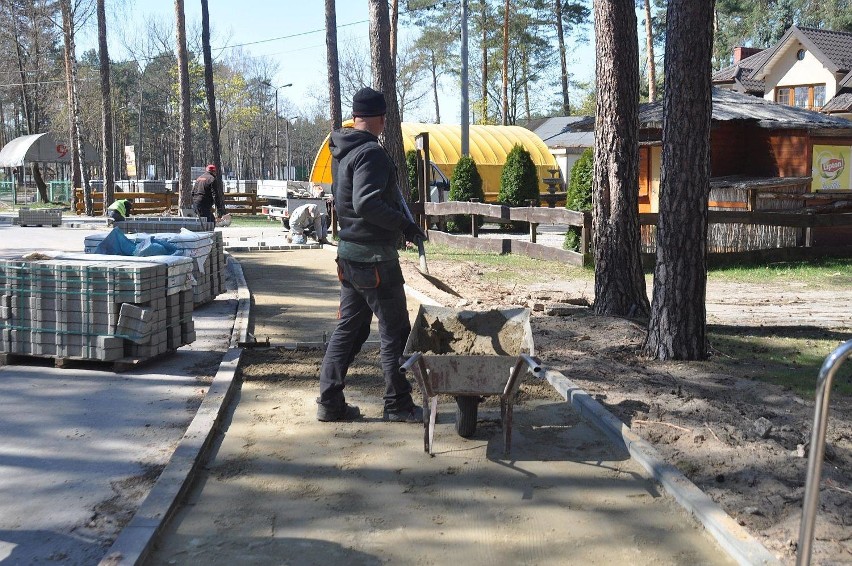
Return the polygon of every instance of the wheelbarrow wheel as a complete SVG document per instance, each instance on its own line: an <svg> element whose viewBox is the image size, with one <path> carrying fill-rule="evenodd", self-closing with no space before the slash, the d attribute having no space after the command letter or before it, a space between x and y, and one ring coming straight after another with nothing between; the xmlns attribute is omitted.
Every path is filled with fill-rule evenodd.
<svg viewBox="0 0 852 566"><path fill-rule="evenodd" d="M457 433L462 437L467 438L472 437L476 430L478 407L481 398L474 396L456 396L457 409L456 412L456 427Z"/></svg>

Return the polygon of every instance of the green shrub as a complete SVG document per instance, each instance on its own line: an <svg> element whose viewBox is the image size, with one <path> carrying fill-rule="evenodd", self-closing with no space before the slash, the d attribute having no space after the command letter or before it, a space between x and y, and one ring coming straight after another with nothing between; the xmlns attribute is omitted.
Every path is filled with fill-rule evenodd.
<svg viewBox="0 0 852 566"><path fill-rule="evenodd" d="M566 198L566 208L575 211L586 211L592 209L592 190L594 170L594 156L592 148L587 148L572 167ZM577 227L568 227L563 245L564 249L579 251L581 239L581 230Z"/></svg>
<svg viewBox="0 0 852 566"><path fill-rule="evenodd" d="M539 181L535 165L529 152L519 144L516 144L508 154L502 171L498 199L503 204L512 207L529 206L531 200L536 206L540 200L539 187ZM514 229L526 229L528 225L526 222L513 222L503 227Z"/></svg>
<svg viewBox="0 0 852 566"><path fill-rule="evenodd" d="M408 176L410 191L410 202L419 202L418 180L417 169L417 154L416 150L409 150L405 155L407 172Z"/></svg>
<svg viewBox="0 0 852 566"><path fill-rule="evenodd" d="M472 199L477 199L482 203L484 199L483 182L474 160L468 156L462 156L458 161L453 171L450 181L450 190L448 196L449 201L468 202ZM467 215L454 215L448 222L448 230L469 232L471 228L471 218ZM483 226L483 217L477 216L477 226Z"/></svg>
<svg viewBox="0 0 852 566"><path fill-rule="evenodd" d="M519 144L516 144L508 154L502 171L498 199L502 203L509 206L528 206L530 200L539 201L539 181L536 169L529 152Z"/></svg>

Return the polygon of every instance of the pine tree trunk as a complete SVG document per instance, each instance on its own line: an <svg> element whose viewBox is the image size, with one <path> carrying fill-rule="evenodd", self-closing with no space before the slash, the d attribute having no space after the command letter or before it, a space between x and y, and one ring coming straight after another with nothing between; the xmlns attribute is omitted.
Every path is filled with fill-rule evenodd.
<svg viewBox="0 0 852 566"><path fill-rule="evenodd" d="M638 49L637 24L633 0L613 0L594 3L595 34L597 47L596 74L595 156L593 202L593 236L595 263L595 313L604 315L646 317L649 308L641 262L638 211Z"/></svg>
<svg viewBox="0 0 852 566"><path fill-rule="evenodd" d="M27 127L27 134L33 134L38 133L36 126L37 121L33 107L30 101L30 96L26 86L30 82L27 78L24 62L24 51L19 39L17 25L17 19L12 11L14 27L14 39L16 50L18 70L21 83L21 95L22 107L25 115ZM37 188L40 202L46 203L49 199L47 192L47 188L44 182L37 164L33 162L31 170Z"/></svg>
<svg viewBox="0 0 852 566"><path fill-rule="evenodd" d="M66 90L68 110L69 134L68 143L72 155L71 166L71 170L72 210L77 211L77 194L76 189L82 187L82 183L80 163L80 159L75 141L77 138L76 125L73 112L73 89L71 59L70 46L70 41L63 13L64 55L66 82Z"/></svg>
<svg viewBox="0 0 852 566"><path fill-rule="evenodd" d="M438 86L437 63L433 52L431 55L431 63L430 67L432 83L432 91L434 99L435 115L436 119L435 124L441 124L440 109L438 91Z"/></svg>
<svg viewBox="0 0 852 566"><path fill-rule="evenodd" d="M326 45L327 49L327 70L332 123L332 129L337 131L342 125L342 110L338 52L337 42L336 13L335 0L325 0Z"/></svg>
<svg viewBox="0 0 852 566"><path fill-rule="evenodd" d="M646 45L648 73L649 101L654 103L657 97L656 88L656 75L654 49L654 41L650 1L652 0L644 0L644 7L646 26Z"/></svg>
<svg viewBox="0 0 852 566"><path fill-rule="evenodd" d="M4 146L8 143L8 139L6 125L6 115L5 106L2 100L0 100L0 126L0 143L0 147Z"/></svg>
<svg viewBox="0 0 852 566"><path fill-rule="evenodd" d="M39 167L38 162L33 162L31 165L31 173L39 194L39 198L40 202L45 203L49 202L49 197L47 193L47 186L44 180Z"/></svg>
<svg viewBox="0 0 852 566"><path fill-rule="evenodd" d="M509 24L510 0L505 0L504 9L503 34L502 88L502 125L509 125L508 82L508 67L509 45Z"/></svg>
<svg viewBox="0 0 852 566"><path fill-rule="evenodd" d="M14 10L15 4L10 2L10 8L12 16L13 37L16 50L18 76L20 80L21 94L21 107L25 118L27 135L31 135L35 133L32 115L30 107L29 95L27 89L28 81L25 69L23 48L20 42L20 32L17 25L18 21L17 15ZM70 0L63 0L62 5L63 9Z"/></svg>
<svg viewBox="0 0 852 566"><path fill-rule="evenodd" d="M204 73L206 96L208 108L208 122L212 153L212 163L215 164L219 173L216 177L216 185L214 189L219 195L224 195L224 177L221 159L221 147L217 114L213 72L213 65L210 38L210 30L208 0L201 0L202 16L202 46L204 65ZM220 215L223 211L216 210Z"/></svg>
<svg viewBox="0 0 852 566"><path fill-rule="evenodd" d="M482 95L481 114L481 123L486 124L488 123L488 70L487 27L488 29L487 16L487 3L482 1L482 39L481 46L482 68L482 83L481 88Z"/></svg>
<svg viewBox="0 0 852 566"><path fill-rule="evenodd" d="M102 104L102 138L103 152L102 156L103 178L103 214L107 215L107 208L114 200L114 185L115 177L113 165L113 128L110 86L110 63L108 51L106 31L105 0L97 0L97 16L100 69L100 80Z"/></svg>
<svg viewBox="0 0 852 566"><path fill-rule="evenodd" d="M558 47L560 58L561 80L562 102L562 112L564 116L570 115L570 106L568 86L568 75L566 53L565 48L564 31L562 19L562 0L554 0L554 9L555 21L557 29Z"/></svg>
<svg viewBox="0 0 852 566"><path fill-rule="evenodd" d="M391 0L390 9L390 46L391 62L395 73L398 49L398 23L399 11L398 0Z"/></svg>
<svg viewBox="0 0 852 566"><path fill-rule="evenodd" d="M397 184L402 193L407 197L410 191L405 158L399 111L397 101L395 71L390 58L388 0L369 0L372 74L374 78L376 88L385 95L387 106L385 129L383 135L385 148L396 165Z"/></svg>
<svg viewBox="0 0 852 566"><path fill-rule="evenodd" d="M182 210L191 208L191 178L190 171L192 155L191 148L190 96L187 47L184 4L183 0L175 0L176 38L176 53L179 70L178 77L180 96L180 118L178 164L179 178L179 208Z"/></svg>
<svg viewBox="0 0 852 566"><path fill-rule="evenodd" d="M709 146L711 118L711 72L713 1L670 0L668 4L663 109L662 158L656 262L649 329L644 348L647 354L658 359L700 360L706 357L706 247L709 186Z"/></svg>
<svg viewBox="0 0 852 566"><path fill-rule="evenodd" d="M72 125L70 129L72 137L70 142L73 146L72 152L76 153L77 159L74 165L75 183L78 178L83 189L84 213L89 216L93 215L94 210L92 192L88 172L86 166L85 151L82 133L80 112L77 91L77 64L75 52L74 27L73 16L71 11L70 0L64 0L61 4L65 45L69 78L68 82L69 98L69 109Z"/></svg>

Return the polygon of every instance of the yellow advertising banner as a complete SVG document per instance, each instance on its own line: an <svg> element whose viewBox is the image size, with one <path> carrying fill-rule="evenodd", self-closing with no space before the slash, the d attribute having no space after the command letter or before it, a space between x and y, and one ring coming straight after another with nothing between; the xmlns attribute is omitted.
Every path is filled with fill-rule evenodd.
<svg viewBox="0 0 852 566"><path fill-rule="evenodd" d="M845 146L813 145L812 179L812 191L827 190L852 190L852 167L849 160L852 156L852 147Z"/></svg>
<svg viewBox="0 0 852 566"><path fill-rule="evenodd" d="M128 177L137 177L136 169L135 148L133 145L124 146L125 159L127 172Z"/></svg>

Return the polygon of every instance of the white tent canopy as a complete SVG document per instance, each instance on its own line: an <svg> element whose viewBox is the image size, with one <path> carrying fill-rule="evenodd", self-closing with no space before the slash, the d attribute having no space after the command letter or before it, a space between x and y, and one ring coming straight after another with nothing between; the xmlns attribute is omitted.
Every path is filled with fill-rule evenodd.
<svg viewBox="0 0 852 566"><path fill-rule="evenodd" d="M59 142L50 132L30 135L21 136L11 141L0 150L0 167L18 167L28 163L38 162L47 163L70 163L72 158L71 146L63 142ZM93 145L84 141L85 160L87 164L100 164L100 156Z"/></svg>

